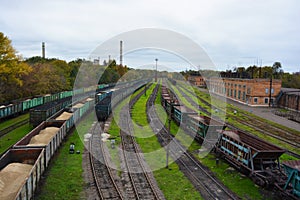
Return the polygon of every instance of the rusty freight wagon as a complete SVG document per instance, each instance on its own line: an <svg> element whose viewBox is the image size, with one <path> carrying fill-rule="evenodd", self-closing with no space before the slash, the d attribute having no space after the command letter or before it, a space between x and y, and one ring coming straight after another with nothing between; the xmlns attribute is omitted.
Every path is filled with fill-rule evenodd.
<svg viewBox="0 0 300 200"><path fill-rule="evenodd" d="M44 149L40 148L29 148L25 149L11 149L6 152L0 159L0 181L1 185L0 190L0 199L11 200L33 199L34 193L40 179L45 169L44 161Z"/></svg>
<svg viewBox="0 0 300 200"><path fill-rule="evenodd" d="M214 134L212 135L219 134L217 133L221 130L224 130L226 127L227 126L223 123L211 118L206 116L196 115L188 115L188 119L186 123L187 123L187 128L194 133L195 133L195 139L201 142L203 141L206 136L208 132Z"/></svg>
<svg viewBox="0 0 300 200"><path fill-rule="evenodd" d="M285 173L286 177L279 183L276 184L277 188L282 192L281 194L287 199L300 199L300 160L292 160L290 161L285 161L282 163Z"/></svg>
<svg viewBox="0 0 300 200"><path fill-rule="evenodd" d="M45 148L45 167L47 167L50 160L55 152L59 147L62 141L66 135L66 124L62 121L50 121L46 122L43 122L29 133L26 135L12 147L16 149L27 148Z"/></svg>
<svg viewBox="0 0 300 200"><path fill-rule="evenodd" d="M236 168L240 170L244 173L250 176L257 185L264 186L273 185L276 180L281 176L280 171L280 165L279 158L285 151L285 150L272 144L265 141L259 138L242 131L221 131L218 141L216 145L216 152L220 154L223 157Z"/></svg>

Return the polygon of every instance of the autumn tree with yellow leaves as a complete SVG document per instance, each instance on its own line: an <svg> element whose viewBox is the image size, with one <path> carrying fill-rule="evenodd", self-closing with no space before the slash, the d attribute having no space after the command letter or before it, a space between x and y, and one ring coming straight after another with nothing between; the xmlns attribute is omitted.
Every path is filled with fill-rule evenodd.
<svg viewBox="0 0 300 200"><path fill-rule="evenodd" d="M7 36L0 32L0 102L4 102L13 99L19 98L20 96L21 91L18 90L23 84L22 76L27 75L33 70L30 66L25 63L21 61L21 57L16 54L16 50L12 47L11 42Z"/></svg>

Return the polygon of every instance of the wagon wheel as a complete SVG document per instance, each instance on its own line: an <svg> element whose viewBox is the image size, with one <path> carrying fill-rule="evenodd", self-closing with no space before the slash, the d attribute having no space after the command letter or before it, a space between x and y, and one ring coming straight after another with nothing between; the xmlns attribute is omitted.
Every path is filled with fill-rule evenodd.
<svg viewBox="0 0 300 200"><path fill-rule="evenodd" d="M256 185L263 187L265 187L266 183L267 182L253 173L252 172L249 176L253 181Z"/></svg>

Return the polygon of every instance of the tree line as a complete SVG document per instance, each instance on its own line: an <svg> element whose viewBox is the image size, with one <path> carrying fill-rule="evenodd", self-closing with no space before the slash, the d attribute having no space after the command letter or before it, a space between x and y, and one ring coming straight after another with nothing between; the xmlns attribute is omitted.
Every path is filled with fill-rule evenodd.
<svg viewBox="0 0 300 200"><path fill-rule="evenodd" d="M106 65L94 64L93 62L82 59L78 59L68 62L54 58L43 58L38 56L25 59L18 55L16 51L13 47L9 38L0 32L0 103L2 104L11 102L13 100L25 98L30 98L36 96L68 90L72 90L73 85L80 66L87 65L89 70L88 74L102 75L98 83L107 83L116 82L126 73L131 69L126 66L121 66L116 64L115 60L111 60L106 63ZM88 81L86 80L82 80L83 82ZM84 78L89 79L89 77L85 77Z"/></svg>

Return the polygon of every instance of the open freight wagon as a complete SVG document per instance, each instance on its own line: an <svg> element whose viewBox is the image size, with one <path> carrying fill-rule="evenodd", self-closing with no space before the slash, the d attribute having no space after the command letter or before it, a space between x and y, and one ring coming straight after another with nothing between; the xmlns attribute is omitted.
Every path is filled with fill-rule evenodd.
<svg viewBox="0 0 300 200"><path fill-rule="evenodd" d="M229 162L238 169L244 173L249 175L253 179L255 183L261 186L265 186L272 185L281 177L279 157L285 152L285 150L250 134L240 131L221 131L219 139L216 145L216 151L221 155Z"/></svg>
<svg viewBox="0 0 300 200"><path fill-rule="evenodd" d="M0 159L0 181L1 185L0 190L0 199L11 200L15 200L32 199L34 195L35 190L42 175L45 169L44 149L40 148L27 148L25 149L11 149L6 152Z"/></svg>

